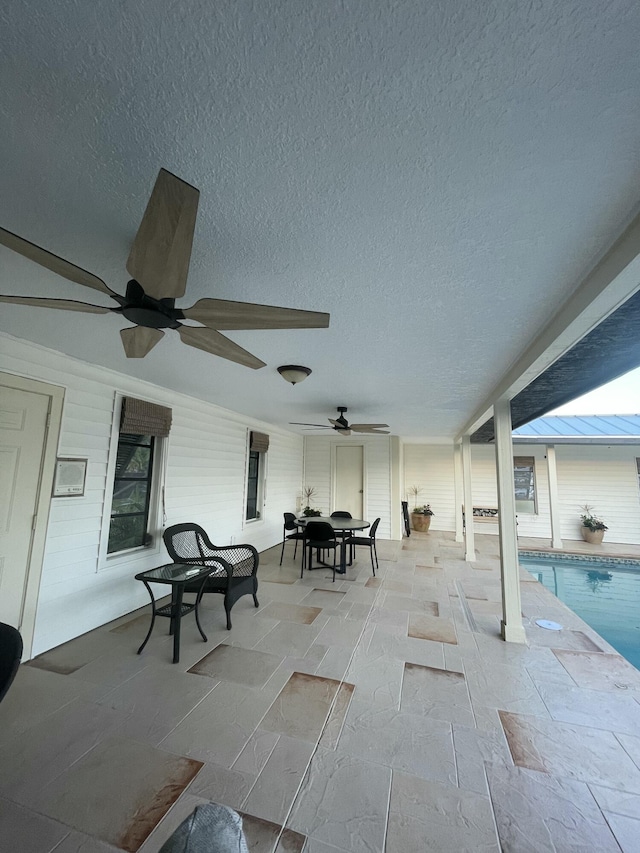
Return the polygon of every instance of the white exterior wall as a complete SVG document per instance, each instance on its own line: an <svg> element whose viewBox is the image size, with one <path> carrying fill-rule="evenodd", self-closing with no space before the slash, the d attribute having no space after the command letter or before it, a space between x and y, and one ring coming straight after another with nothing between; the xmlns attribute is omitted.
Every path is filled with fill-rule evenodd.
<svg viewBox="0 0 640 853"><path fill-rule="evenodd" d="M529 537L551 538L548 476L545 447L537 445L527 446L514 444L513 453L514 457L534 457L537 510L536 514L517 511L518 535ZM495 456L495 449L493 445L472 445L473 502L476 507L497 507L497 498ZM498 530L497 522L489 521L476 521L474 529L478 533L497 534ZM578 530L578 536L572 538L581 538Z"/></svg>
<svg viewBox="0 0 640 853"><path fill-rule="evenodd" d="M417 505L430 504L434 514L431 521L431 529L448 531L455 530L455 494L453 445L404 444L404 493L409 505L409 513ZM417 500L409 491L412 486L417 486L420 490Z"/></svg>
<svg viewBox="0 0 640 853"><path fill-rule="evenodd" d="M556 445L559 496L561 508L561 535L564 540L581 540L580 521L581 508L585 503L593 506L596 514L602 517L609 528L606 534L607 541L623 544L640 544L640 497L636 461L640 456L640 445L611 446L591 445ZM422 488L417 503L430 503L434 512L431 527L436 530L455 530L454 508L455 504L453 449L450 445L404 444L404 474L405 494L413 484ZM514 444L514 456L533 456L535 460L537 514L518 512L518 535L551 540L548 474L546 460L546 446L525 444ZM474 506L497 507L495 452L493 445L472 445L472 490ZM476 534L498 534L498 526L495 521L475 521ZM414 498L408 495L410 510Z"/></svg>
<svg viewBox="0 0 640 853"><path fill-rule="evenodd" d="M134 574L168 560L160 539L161 529L155 531L155 546L124 556L105 557L99 547L108 534L108 521L104 523L105 499L110 502L112 481L108 474L110 451L117 439L118 426L114 424L114 410L117 394L134 396L173 408L173 423L168 442L165 487L166 526L188 520L202 524L215 543L248 542L261 551L281 541L283 511L294 511L302 480L303 438L186 396L114 372L86 364L25 342L0 336L0 370L66 388L58 455L89 458L84 497L52 499L40 590L33 650L34 656L147 603L148 595L142 584L134 580ZM266 498L262 520L244 523L244 512L248 431L253 429L270 434Z"/></svg>
<svg viewBox="0 0 640 853"><path fill-rule="evenodd" d="M607 541L621 543L640 544L640 498L636 462L636 458L640 458L640 446L608 446L556 445L561 513L561 534L564 539L580 539L579 518L584 504L592 506L596 515L602 518L610 529L604 534Z"/></svg>
<svg viewBox="0 0 640 853"><path fill-rule="evenodd" d="M335 461L335 446L345 444L363 446L363 465L364 469L363 484L363 514L366 519L372 521L379 516L381 519L377 535L380 539L389 539L391 535L391 515L393 510L401 514L401 506L393 509L391 505L391 444L388 436L359 436L353 435L348 442L339 437L309 436L305 437L304 466L304 486L315 488L315 493L311 501L312 506L327 514L340 507L333 507L333 476Z"/></svg>

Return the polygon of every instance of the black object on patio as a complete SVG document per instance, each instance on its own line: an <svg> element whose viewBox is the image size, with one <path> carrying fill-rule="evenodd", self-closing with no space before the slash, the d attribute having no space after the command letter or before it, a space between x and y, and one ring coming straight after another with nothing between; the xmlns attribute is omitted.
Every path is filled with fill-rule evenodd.
<svg viewBox="0 0 640 853"><path fill-rule="evenodd" d="M315 548L318 552L322 550L333 550L334 555L333 566L333 581L335 581L336 563L336 555L338 544L335 531L329 522L308 522L305 529L306 537L305 546L308 550L307 565L308 570L313 570L313 549ZM303 569L301 569L301 578L303 573Z"/></svg>
<svg viewBox="0 0 640 853"><path fill-rule="evenodd" d="M330 516L332 518L345 518L352 519L353 517L351 513L347 511L333 511ZM341 532L336 532L336 536L341 539L347 539L351 535L349 531L339 531ZM349 565L351 565L353 561L354 555L354 549L352 546L349 550Z"/></svg>
<svg viewBox="0 0 640 853"><path fill-rule="evenodd" d="M373 523L370 529L370 536L351 536L345 540L345 544L351 547L358 546L369 546L373 573L375 577L375 570L379 567L375 540L377 528L381 519L377 518ZM375 557L375 564L374 561L374 555Z"/></svg>
<svg viewBox="0 0 640 853"><path fill-rule="evenodd" d="M23 648L23 644L21 636L18 630L14 627L5 623L0 622L0 702L4 698L15 677L20 664Z"/></svg>
<svg viewBox="0 0 640 853"><path fill-rule="evenodd" d="M304 531L299 530L299 526L296 522L296 517L294 513L284 512L284 518L283 537L280 564L282 566L285 545L287 541L295 541L294 558L295 559L297 552L297 546L299 541L304 542L305 536ZM295 531L295 532L287 534L287 531ZM304 552L304 545L303 547L303 554Z"/></svg>
<svg viewBox="0 0 640 853"><path fill-rule="evenodd" d="M228 630L232 628L230 616L231 609L237 600L247 594L252 594L255 607L259 607L257 596L257 572L259 561L258 551L251 545L216 546L210 540L202 527L194 523L183 523L168 527L163 534L164 543L172 560L177 563L190 563L196 565L210 566L212 571L204 585L203 593L213 592L223 595ZM201 585L197 583L185 587L185 591L198 593Z"/></svg>

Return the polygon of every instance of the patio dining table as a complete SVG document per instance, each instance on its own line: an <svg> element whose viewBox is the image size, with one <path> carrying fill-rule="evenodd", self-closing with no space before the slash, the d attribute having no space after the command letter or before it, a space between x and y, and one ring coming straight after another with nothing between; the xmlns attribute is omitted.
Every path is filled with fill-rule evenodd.
<svg viewBox="0 0 640 853"><path fill-rule="evenodd" d="M341 533L358 531L370 527L370 522L360 519L356 519L341 517L307 516L296 518L296 523L304 529L308 522L324 522L329 523L336 533ZM342 536L340 546L340 566L335 571L340 574L346 574L346 539Z"/></svg>

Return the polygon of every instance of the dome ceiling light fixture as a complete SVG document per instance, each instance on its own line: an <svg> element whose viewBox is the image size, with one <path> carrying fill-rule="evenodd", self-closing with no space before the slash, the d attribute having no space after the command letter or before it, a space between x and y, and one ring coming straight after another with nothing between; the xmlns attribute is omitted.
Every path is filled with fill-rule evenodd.
<svg viewBox="0 0 640 853"><path fill-rule="evenodd" d="M277 368L277 370L286 381L294 385L303 381L311 374L312 370L307 367L296 365L285 365Z"/></svg>

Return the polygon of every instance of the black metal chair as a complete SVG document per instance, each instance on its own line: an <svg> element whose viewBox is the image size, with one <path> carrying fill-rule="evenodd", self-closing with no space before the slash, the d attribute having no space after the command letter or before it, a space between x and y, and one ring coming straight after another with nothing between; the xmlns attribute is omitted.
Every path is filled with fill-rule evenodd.
<svg viewBox="0 0 640 853"><path fill-rule="evenodd" d="M333 511L330 516L332 518L343 518L352 519L353 517L351 513L347 511ZM336 531L336 536L340 539L346 539L351 535L351 531ZM351 546L349 554L349 565L351 565L353 561L354 553L354 548Z"/></svg>
<svg viewBox="0 0 640 853"><path fill-rule="evenodd" d="M294 558L295 559L297 552L297 546L299 541L304 542L305 536L304 531L300 530L296 520L294 513L284 512L284 518L283 537L280 564L282 566L285 545L287 541L295 541ZM295 531L295 532L287 534L287 531ZM303 546L303 555L304 553L304 544Z"/></svg>
<svg viewBox="0 0 640 853"><path fill-rule="evenodd" d="M381 519L377 518L372 525L368 536L350 536L345 541L345 545L350 547L361 546L369 546L370 552L373 574L375 577L376 568L379 568L375 539L377 529ZM375 557L375 564L374 561L374 555Z"/></svg>
<svg viewBox="0 0 640 853"><path fill-rule="evenodd" d="M230 616L231 609L238 599L247 594L252 594L256 609L259 605L256 593L258 588L257 573L259 562L259 553L253 546L247 545L217 546L212 544L202 526L192 523L184 523L169 527L164 532L163 537L166 548L172 560L177 563L211 566L212 572L201 589L199 583L190 584L185 587L185 591L194 592L201 597L203 593L213 592L223 595L228 630L232 628Z"/></svg>
<svg viewBox="0 0 640 853"><path fill-rule="evenodd" d="M308 552L307 561L307 566L308 570L313 570L313 550L315 547L319 561L319 551L333 550L334 557L332 569L333 571L333 580L335 583L336 558L338 543L334 529L328 522L308 522L305 529L306 538L305 541L305 548ZM304 562L301 571L301 577L303 576L304 566ZM320 568L319 565L314 568Z"/></svg>
<svg viewBox="0 0 640 853"><path fill-rule="evenodd" d="M18 630L14 627L5 623L0 622L0 702L4 698L15 677L19 667L23 650L23 644L21 636Z"/></svg>

